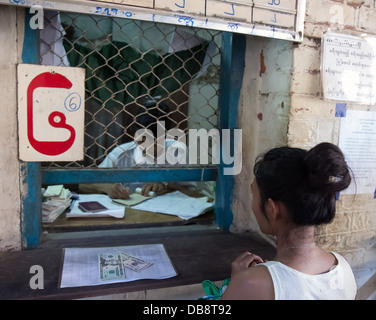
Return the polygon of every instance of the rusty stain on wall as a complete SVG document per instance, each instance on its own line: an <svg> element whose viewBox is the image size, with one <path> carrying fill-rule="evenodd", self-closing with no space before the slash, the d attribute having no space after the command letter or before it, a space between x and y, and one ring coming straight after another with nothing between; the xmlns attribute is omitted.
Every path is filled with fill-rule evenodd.
<svg viewBox="0 0 376 320"><path fill-rule="evenodd" d="M263 49L262 51L261 49L260 58L260 69L259 76L261 77L263 73L267 72L266 71L266 67L264 61Z"/></svg>

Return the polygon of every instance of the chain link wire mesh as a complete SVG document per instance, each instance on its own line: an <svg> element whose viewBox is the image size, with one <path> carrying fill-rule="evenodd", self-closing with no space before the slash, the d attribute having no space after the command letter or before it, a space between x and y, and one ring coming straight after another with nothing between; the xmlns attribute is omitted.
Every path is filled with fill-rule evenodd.
<svg viewBox="0 0 376 320"><path fill-rule="evenodd" d="M45 11L44 29L40 33L40 57L42 65L59 65L86 68L85 91L84 161L63 163L54 162L42 164L48 168L97 168L115 147L126 149L133 140L136 130L143 128L153 130L157 121L163 120L166 130L173 128L180 129L184 134L188 145L189 129L204 129L209 130L217 127L220 58L221 50L221 32L156 23L67 12ZM116 160L112 166L117 167Z"/></svg>

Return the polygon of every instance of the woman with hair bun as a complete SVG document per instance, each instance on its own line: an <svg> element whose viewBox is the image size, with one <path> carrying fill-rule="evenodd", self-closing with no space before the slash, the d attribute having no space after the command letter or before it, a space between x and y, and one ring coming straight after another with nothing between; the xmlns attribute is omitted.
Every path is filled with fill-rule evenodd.
<svg viewBox="0 0 376 320"><path fill-rule="evenodd" d="M264 261L261 257L246 251L232 262L231 281L223 295L222 299L273 299L277 300L300 299L354 299L356 294L356 285L353 273L347 261L338 253L326 251L315 244L314 237L315 227L332 221L335 215L336 194L348 187L351 181L350 170L345 162L344 155L338 147L330 143L322 143L307 151L302 149L286 147L274 148L256 159L254 170L255 177L252 184L252 209L262 233L275 236L277 253L274 261Z"/></svg>

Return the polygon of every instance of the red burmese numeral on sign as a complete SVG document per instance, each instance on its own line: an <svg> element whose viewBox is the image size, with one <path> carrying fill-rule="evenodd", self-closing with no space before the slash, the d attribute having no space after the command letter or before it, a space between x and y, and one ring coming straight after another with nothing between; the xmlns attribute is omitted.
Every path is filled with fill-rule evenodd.
<svg viewBox="0 0 376 320"><path fill-rule="evenodd" d="M45 72L35 77L30 83L27 90L27 134L30 143L35 150L46 155L53 156L61 154L68 150L73 145L76 134L74 128L66 123L66 117L62 112L56 111L53 112L49 115L48 120L49 124L53 127L67 129L70 133L70 137L65 141L39 141L34 138L33 129L34 124L33 119L33 94L34 90L41 87L54 88L62 88L69 89L72 87L72 83L65 77L60 74Z"/></svg>

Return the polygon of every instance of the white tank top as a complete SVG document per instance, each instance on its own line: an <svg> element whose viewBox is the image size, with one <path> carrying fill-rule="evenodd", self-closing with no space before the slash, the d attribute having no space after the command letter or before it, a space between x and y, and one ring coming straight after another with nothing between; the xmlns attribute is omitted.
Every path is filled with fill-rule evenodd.
<svg viewBox="0 0 376 320"><path fill-rule="evenodd" d="M330 271L322 274L314 275L303 273L276 261L271 261L264 263L258 264L258 266L263 265L267 267L273 281L275 296L275 300L351 300L355 299L357 289L355 279L353 273L349 264L342 256L337 253L331 252L337 258L338 264L332 267Z"/></svg>

